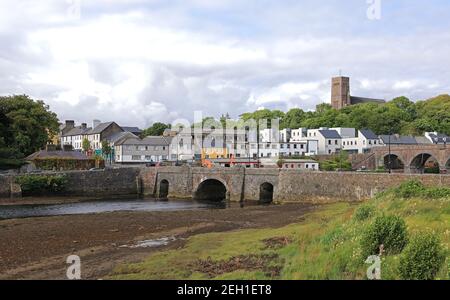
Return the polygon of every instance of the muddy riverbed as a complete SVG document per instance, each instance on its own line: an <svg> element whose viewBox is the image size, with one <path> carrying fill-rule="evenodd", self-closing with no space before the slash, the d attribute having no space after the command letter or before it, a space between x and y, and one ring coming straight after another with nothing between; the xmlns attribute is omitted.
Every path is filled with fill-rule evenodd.
<svg viewBox="0 0 450 300"><path fill-rule="evenodd" d="M0 279L65 279L67 266L66 261L68 255L75 254L81 257L83 279L100 279L109 274L118 263L140 261L155 251L183 247L187 238L193 235L210 232L222 232L247 228L279 227L300 221L306 212L313 210L315 206L302 204L271 205L267 206L251 205L243 207L236 203L221 209L204 207L197 209L153 211L124 211L35 217L0 220Z"/></svg>

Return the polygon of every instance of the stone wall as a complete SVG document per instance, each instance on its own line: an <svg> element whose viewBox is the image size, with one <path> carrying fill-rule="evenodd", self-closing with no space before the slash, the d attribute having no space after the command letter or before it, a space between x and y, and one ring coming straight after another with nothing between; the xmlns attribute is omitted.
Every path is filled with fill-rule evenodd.
<svg viewBox="0 0 450 300"><path fill-rule="evenodd" d="M10 177L6 176L0 175L0 198L9 198L10 196Z"/></svg>
<svg viewBox="0 0 450 300"><path fill-rule="evenodd" d="M278 192L274 196L276 201L285 202L296 202L300 201L305 202L317 202L326 201L334 198L343 201L356 201L371 198L377 193L386 189L400 185L402 182L413 179L418 179L427 186L445 186L450 187L450 176L446 175L424 175L402 174L351 173L321 172L301 173L289 170L284 170L280 172Z"/></svg>
<svg viewBox="0 0 450 300"><path fill-rule="evenodd" d="M68 181L65 191L68 195L104 197L113 196L120 196L137 195L139 192L139 176L140 170L137 168L122 168L120 169L89 171L70 172L64 173L67 177Z"/></svg>

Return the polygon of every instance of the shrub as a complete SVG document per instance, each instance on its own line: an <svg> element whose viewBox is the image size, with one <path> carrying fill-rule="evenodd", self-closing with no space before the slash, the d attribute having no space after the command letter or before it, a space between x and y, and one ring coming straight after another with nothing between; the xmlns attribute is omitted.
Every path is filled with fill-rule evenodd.
<svg viewBox="0 0 450 300"><path fill-rule="evenodd" d="M412 280L432 280L444 264L445 260L445 252L442 246L441 246L439 237L433 233L419 233L421 234L414 235L408 245L403 252L400 258L399 272L401 279Z"/></svg>
<svg viewBox="0 0 450 300"><path fill-rule="evenodd" d="M358 221L362 221L366 220L372 216L374 215L375 209L373 206L367 205L361 205L363 206L359 206L355 211L353 218Z"/></svg>
<svg viewBox="0 0 450 300"><path fill-rule="evenodd" d="M66 176L59 176L29 175L25 175L16 178L16 183L20 185L24 195L39 195L53 193L59 193L63 191L67 182Z"/></svg>
<svg viewBox="0 0 450 300"><path fill-rule="evenodd" d="M380 245L384 244L384 250L386 254L399 254L408 242L407 228L404 220L397 216L392 215L390 216L383 215L375 218L375 219L364 232L361 241L362 253L364 257L378 254L379 252Z"/></svg>
<svg viewBox="0 0 450 300"><path fill-rule="evenodd" d="M431 198L434 199L450 197L450 188L443 188L436 187L432 188L428 188L423 192L423 196L427 198Z"/></svg>
<svg viewBox="0 0 450 300"><path fill-rule="evenodd" d="M399 187L394 190L396 195L402 198L410 198L415 196L419 196L425 191L425 187L424 186L420 181L416 180L412 180L404 182L403 182Z"/></svg>

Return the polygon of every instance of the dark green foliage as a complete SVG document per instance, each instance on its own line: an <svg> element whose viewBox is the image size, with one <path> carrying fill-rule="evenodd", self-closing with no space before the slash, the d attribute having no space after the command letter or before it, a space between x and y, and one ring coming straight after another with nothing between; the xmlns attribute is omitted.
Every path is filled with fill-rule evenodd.
<svg viewBox="0 0 450 300"><path fill-rule="evenodd" d="M380 250L380 245L384 245L384 250L386 254L399 254L408 242L408 237L407 228L404 220L398 216L390 215L389 216L383 215L375 218L375 219L368 227L362 235L361 244L363 257L367 257L371 255L378 255Z"/></svg>
<svg viewBox="0 0 450 300"><path fill-rule="evenodd" d="M410 198L415 196L419 196L424 192L425 188L423 184L420 181L416 180L411 180L409 181L403 182L399 187L394 190L395 194L399 197L404 198Z"/></svg>
<svg viewBox="0 0 450 300"><path fill-rule="evenodd" d="M16 183L20 185L24 196L44 195L49 194L55 194L60 193L64 191L67 180L65 176L47 175L24 175L16 178Z"/></svg>
<svg viewBox="0 0 450 300"><path fill-rule="evenodd" d="M349 160L348 153L344 151L342 151L341 153L328 160L324 160L319 162L320 170L325 171L338 171L336 170L345 171L350 171L352 170L352 166L350 161Z"/></svg>
<svg viewBox="0 0 450 300"><path fill-rule="evenodd" d="M441 198L450 197L450 187L425 187L420 181L416 180L411 180L402 183L399 187L393 189L393 193L398 197L406 199L414 197L424 197L428 199L437 199Z"/></svg>
<svg viewBox="0 0 450 300"><path fill-rule="evenodd" d="M48 106L42 101L35 101L25 95L14 95L16 96L0 97L0 150L0 158L22 158L42 148L49 140L52 135L57 133L59 128L58 121L56 114L50 111Z"/></svg>
<svg viewBox="0 0 450 300"><path fill-rule="evenodd" d="M316 107L316 111L310 111L306 112L298 108L293 109L285 113L278 110L261 110L250 113L245 113L241 115L242 120L256 119L254 120L267 119L280 119L280 128L297 128L304 127L308 128L331 127L353 127L359 129L370 129L377 134L388 134L391 132L407 135L420 135L427 131L436 131L450 135L450 95L442 95L428 100L415 103L404 97L398 97L384 104L368 103L359 104L346 107L340 110L335 110L328 104L320 104Z"/></svg>
<svg viewBox="0 0 450 300"><path fill-rule="evenodd" d="M26 163L24 160L12 158L0 158L0 170L18 169L22 166L26 164Z"/></svg>
<svg viewBox="0 0 450 300"><path fill-rule="evenodd" d="M355 211L353 218L358 221L364 221L373 216L375 212L375 207L368 205L361 205L363 206L359 206Z"/></svg>
<svg viewBox="0 0 450 300"><path fill-rule="evenodd" d="M142 132L142 137L151 136L162 136L165 129L169 129L171 127L169 124L159 123L161 122L156 122L150 127L146 129Z"/></svg>
<svg viewBox="0 0 450 300"><path fill-rule="evenodd" d="M409 243L401 254L399 268L399 273L401 278L407 280L433 280L444 264L446 255L439 238L435 233L420 233L412 237Z"/></svg>

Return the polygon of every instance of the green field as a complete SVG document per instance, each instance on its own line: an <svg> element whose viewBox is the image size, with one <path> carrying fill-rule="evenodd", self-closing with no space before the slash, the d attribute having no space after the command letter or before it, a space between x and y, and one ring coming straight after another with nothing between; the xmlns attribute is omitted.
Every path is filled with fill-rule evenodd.
<svg viewBox="0 0 450 300"><path fill-rule="evenodd" d="M409 238L421 232L434 232L439 238L443 253L446 258L435 278L440 279L450 279L449 273L450 255L450 188L414 190L402 190L398 188L379 195L375 198L360 204L341 203L325 205L307 215L302 222L280 228L268 229L241 230L232 232L202 234L191 237L183 248L158 252L139 263L117 266L110 277L114 279L331 279L366 279L366 271L369 265L364 263L367 258L362 256L361 241L363 234L378 215L395 215L400 217L406 222ZM401 253L394 255L382 255L381 274L382 279L401 279L399 269ZM357 210L361 212L370 212L365 219L354 215ZM357 209L362 206L369 209Z"/></svg>

